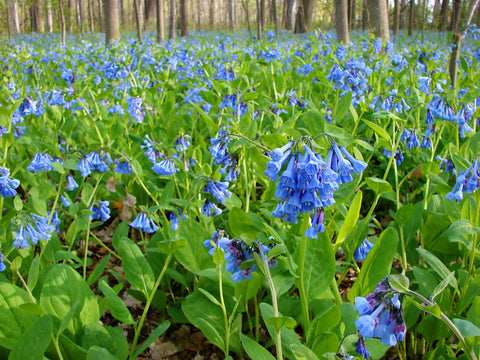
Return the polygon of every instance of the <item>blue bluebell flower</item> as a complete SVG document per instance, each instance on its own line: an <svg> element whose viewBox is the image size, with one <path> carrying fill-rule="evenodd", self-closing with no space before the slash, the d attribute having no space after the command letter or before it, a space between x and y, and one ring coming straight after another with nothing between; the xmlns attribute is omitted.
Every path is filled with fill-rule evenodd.
<svg viewBox="0 0 480 360"><path fill-rule="evenodd" d="M51 165L51 163L53 159L48 153L43 154L39 152L37 152L34 156L30 164L26 169L32 172L49 171L53 169Z"/></svg>
<svg viewBox="0 0 480 360"><path fill-rule="evenodd" d="M60 196L61 200L64 207L69 207L71 205L67 198L65 196L61 195Z"/></svg>
<svg viewBox="0 0 480 360"><path fill-rule="evenodd" d="M130 175L128 174L133 174L133 171L129 162L127 161L126 160L121 162L117 159L115 159L114 162L116 165L116 167L112 170L115 172L121 174L125 174Z"/></svg>
<svg viewBox="0 0 480 360"><path fill-rule="evenodd" d="M144 153L153 164L155 164L156 163L158 159L162 157L162 154L158 151L155 150L154 146L155 142L150 139L149 135L145 135L145 139L143 141L143 145L140 146L140 148L145 150Z"/></svg>
<svg viewBox="0 0 480 360"><path fill-rule="evenodd" d="M94 167L90 159L87 155L83 155L79 160L79 162L76 168L76 169L80 171L82 177L85 177L89 175L94 169Z"/></svg>
<svg viewBox="0 0 480 360"><path fill-rule="evenodd" d="M6 265L3 262L4 255L0 253L0 272L2 272L6 269Z"/></svg>
<svg viewBox="0 0 480 360"><path fill-rule="evenodd" d="M67 184L66 188L68 191L72 191L77 188L79 187L79 186L72 175L68 174L70 175L67 175Z"/></svg>
<svg viewBox="0 0 480 360"><path fill-rule="evenodd" d="M152 168L152 169L156 174L160 175L171 176L176 173L179 169L175 168L175 165L172 160L166 158L157 163L155 163Z"/></svg>
<svg viewBox="0 0 480 360"><path fill-rule="evenodd" d="M203 190L211 194L217 202L222 203L224 203L231 195L231 193L228 189L229 183L225 181L223 182L215 180L208 180Z"/></svg>
<svg viewBox="0 0 480 360"><path fill-rule="evenodd" d="M143 123L144 119L143 106L143 102L142 98L138 97L133 97L127 96L127 100L128 110L127 110L131 117L135 119L137 123Z"/></svg>
<svg viewBox="0 0 480 360"><path fill-rule="evenodd" d="M214 165L220 166L221 165L225 165L229 163L231 155L228 152L228 144L231 140L228 130L224 129L220 129L219 133L217 138L212 138L210 141L212 145L208 148L214 161Z"/></svg>
<svg viewBox="0 0 480 360"><path fill-rule="evenodd" d="M108 153L104 152L103 153L99 153L92 151L87 157L88 160L92 171L106 172L110 170L110 169L106 162L110 163L113 162L110 157Z"/></svg>
<svg viewBox="0 0 480 360"><path fill-rule="evenodd" d="M361 297L355 297L355 307L361 316L355 322L358 331L364 338L379 338L386 346L395 346L398 341L403 341L405 336L406 328L405 322L403 318L403 312L399 298L399 294L392 289L388 282L388 277L380 282L374 292L369 294L365 298Z"/></svg>
<svg viewBox="0 0 480 360"><path fill-rule="evenodd" d="M206 216L219 215L222 213L222 210L216 206L213 202L207 199L206 199L202 208L201 213Z"/></svg>
<svg viewBox="0 0 480 360"><path fill-rule="evenodd" d="M90 215L90 219L93 220L99 219L104 222L108 220L110 218L110 214L109 201L100 201L100 200L90 207L90 211L94 213Z"/></svg>
<svg viewBox="0 0 480 360"><path fill-rule="evenodd" d="M373 244L367 239L365 239L360 246L355 249L354 254L354 261L358 262L359 261L364 261L366 258L368 254L373 247Z"/></svg>
<svg viewBox="0 0 480 360"><path fill-rule="evenodd" d="M179 219L176 213L174 212L172 212L169 217L169 218L171 221L171 230L176 231L178 230L179 226ZM187 218L186 214L182 214L181 211L179 214L182 219L182 221L185 221Z"/></svg>
<svg viewBox="0 0 480 360"><path fill-rule="evenodd" d="M175 149L179 152L186 152L191 143L191 136L189 135L182 135L176 140L175 145Z"/></svg>
<svg viewBox="0 0 480 360"><path fill-rule="evenodd" d="M10 169L4 167L0 167L0 195L5 198L15 196L17 193L15 189L17 189L20 184L20 181L16 179L10 178Z"/></svg>
<svg viewBox="0 0 480 360"><path fill-rule="evenodd" d="M367 351L366 346L365 340L363 336L359 334L357 342L355 343L356 347L356 352L360 355L364 357L366 359L370 358L370 353Z"/></svg>
<svg viewBox="0 0 480 360"><path fill-rule="evenodd" d="M158 230L159 226L155 224L155 223L150 217L149 218L145 212L140 212L134 220L129 225L134 228L143 230L144 232L148 233L152 233Z"/></svg>
<svg viewBox="0 0 480 360"><path fill-rule="evenodd" d="M446 199L453 200L460 202L463 198L463 192L470 194L478 190L480 184L479 183L480 172L479 171L479 158L477 157L474 162L470 165L468 169L458 172L456 179L456 183L453 188L451 192L446 195Z"/></svg>
<svg viewBox="0 0 480 360"><path fill-rule="evenodd" d="M44 240L48 240L52 237L52 233L55 229L55 226L48 223L48 218L46 217L31 213L31 214L24 216L24 221L15 232L13 246L18 249L22 249L27 248L31 245L34 246L39 241Z"/></svg>
<svg viewBox="0 0 480 360"><path fill-rule="evenodd" d="M316 210L312 220L312 224L310 228L305 232L305 236L309 237L310 238L317 239L318 233L322 233L325 231L324 220L324 213L325 213L323 208L319 209L321 210Z"/></svg>

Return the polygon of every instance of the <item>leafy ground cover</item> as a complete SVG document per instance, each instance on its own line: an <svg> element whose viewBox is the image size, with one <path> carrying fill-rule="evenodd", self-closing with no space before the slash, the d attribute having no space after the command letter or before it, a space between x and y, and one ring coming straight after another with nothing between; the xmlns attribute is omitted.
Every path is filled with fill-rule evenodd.
<svg viewBox="0 0 480 360"><path fill-rule="evenodd" d="M1 194L0 353L6 359L128 359L144 358L323 359L328 358L477 359L480 349L480 278L478 274L479 206L479 48L472 28L463 45L457 89L450 88L446 69L450 52L447 35L432 35L424 42L400 36L389 44L360 33L348 48L338 44L329 32L300 37L268 32L261 42L239 35L208 33L163 43L125 39L107 49L101 37L70 37L64 49L56 36L27 36L0 44L0 104Z"/></svg>

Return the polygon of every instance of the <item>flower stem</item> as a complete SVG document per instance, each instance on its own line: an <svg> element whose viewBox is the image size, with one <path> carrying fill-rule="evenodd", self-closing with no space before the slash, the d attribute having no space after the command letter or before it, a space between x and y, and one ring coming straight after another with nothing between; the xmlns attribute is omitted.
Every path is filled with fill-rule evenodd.
<svg viewBox="0 0 480 360"><path fill-rule="evenodd" d="M229 351L230 331L229 320L224 300L223 291L222 270L223 263L218 263L217 266L219 277L219 284L220 300L223 313L224 317L225 327L225 347L224 351L225 355L225 359L228 359L229 355Z"/></svg>

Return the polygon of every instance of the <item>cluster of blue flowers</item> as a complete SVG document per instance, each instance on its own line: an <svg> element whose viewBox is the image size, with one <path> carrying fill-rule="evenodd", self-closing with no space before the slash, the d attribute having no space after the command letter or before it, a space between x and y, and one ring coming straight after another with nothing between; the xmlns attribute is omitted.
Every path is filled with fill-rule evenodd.
<svg viewBox="0 0 480 360"><path fill-rule="evenodd" d="M34 246L41 240L49 240L55 230L55 226L49 223L47 217L39 215L32 213L24 216L22 223L19 227L15 232L13 246L18 249L24 249L30 246ZM55 221L52 216L52 223L55 223Z"/></svg>
<svg viewBox="0 0 480 360"><path fill-rule="evenodd" d="M373 101L369 106L372 110L377 111L393 111L399 114L405 111L407 111L411 108L402 96L399 100L397 99L398 91L397 89L392 89L385 97L379 96L374 97Z"/></svg>
<svg viewBox="0 0 480 360"><path fill-rule="evenodd" d="M446 121L450 121L458 124L459 128L459 134L462 138L466 137L466 133L472 133L474 132L473 128L469 125L468 121L473 120L473 115L476 110L470 103L464 106L456 113L452 106L448 104L448 103L444 98L437 94L435 94L427 106L427 123L433 121L436 117L442 120Z"/></svg>
<svg viewBox="0 0 480 360"><path fill-rule="evenodd" d="M467 170L460 171L456 177L456 183L453 188L451 192L446 195L446 199L453 200L460 202L463 198L463 193L470 194L478 190L479 186L479 179L480 175L479 166L479 158L477 157L472 163Z"/></svg>
<svg viewBox="0 0 480 360"><path fill-rule="evenodd" d="M143 230L144 232L148 233L152 233L158 230L159 226L155 224L155 223L146 213L146 212L141 211L137 216L129 225L134 228Z"/></svg>
<svg viewBox="0 0 480 360"><path fill-rule="evenodd" d="M440 162L439 166L441 170L448 172L452 171L452 175L456 175L456 171L454 167L454 163L452 161L445 158L443 158L439 155L436 155L436 160Z"/></svg>
<svg viewBox="0 0 480 360"><path fill-rule="evenodd" d="M373 248L373 244L367 239L365 239L362 243L354 252L354 261L358 262L359 261L364 261L366 258L371 249Z"/></svg>
<svg viewBox="0 0 480 360"><path fill-rule="evenodd" d="M113 161L107 152L99 153L92 151L87 155L83 155L80 159L78 164L76 168L80 171L82 177L85 177L89 175L94 171L102 172L106 172L110 170L110 169L107 163L112 163Z"/></svg>
<svg viewBox="0 0 480 360"><path fill-rule="evenodd" d="M16 190L20 184L20 181L16 179L12 178L10 178L10 169L4 167L0 167L0 193L3 198L5 198L12 197L16 195Z"/></svg>
<svg viewBox="0 0 480 360"><path fill-rule="evenodd" d="M57 162L62 163L60 159L54 158L53 158L47 153L41 154L43 153L37 152L34 156L30 164L26 169L32 172L49 171L55 169L51 166L52 162Z"/></svg>
<svg viewBox="0 0 480 360"><path fill-rule="evenodd" d="M100 201L100 200L90 207L90 211L93 213L90 215L90 219L93 220L99 219L103 222L107 221L110 217L110 214L109 201Z"/></svg>
<svg viewBox="0 0 480 360"><path fill-rule="evenodd" d="M397 165L401 165L401 164L404 160L404 156L402 151L400 150L402 149L397 149L394 154L393 153L392 151L387 149L388 148L384 148L384 153L383 153L387 158L391 158L393 155L394 157Z"/></svg>
<svg viewBox="0 0 480 360"><path fill-rule="evenodd" d="M319 153L314 153L313 143L308 136L297 140L289 142L285 145L270 152L270 160L264 173L270 180L276 182L278 177L275 195L280 200L276 208L271 215L291 223L298 223L298 214L314 212L311 228L307 230L305 235L315 239L318 232L324 232L323 224L324 212L323 208L327 207L335 203L333 195L340 185L353 181L352 172L359 174L368 166L365 162L357 160L344 148L332 141L325 161ZM303 146L304 152L299 152L299 144L303 141L307 142ZM286 168L281 172L286 163Z"/></svg>
<svg viewBox="0 0 480 360"><path fill-rule="evenodd" d="M204 240L204 246L209 249L209 254L213 255L214 250L218 247L222 249L225 254L224 258L227 263L226 266L226 270L232 273L231 277L234 282L239 282L251 279L253 271L257 270L257 265L253 263L254 253L260 254L260 250L255 246L261 246L262 250L265 255L270 251L274 244L270 244L269 246L261 244L250 246L240 239L229 239L223 230L215 230L212 239ZM269 267L274 267L277 263L275 258L273 258L268 260ZM247 261L253 264L249 267L242 270L242 264Z"/></svg>
<svg viewBox="0 0 480 360"><path fill-rule="evenodd" d="M205 185L203 191L211 196L219 203L223 203L231 196L231 192L228 190L229 182L225 181L220 181L213 179L209 179ZM207 198L202 208L201 213L205 215L210 216L214 214L219 216L222 212L222 210L216 206L214 202Z"/></svg>
<svg viewBox="0 0 480 360"><path fill-rule="evenodd" d="M386 346L395 346L398 341L403 341L406 332L406 328L401 303L399 299L399 294L392 289L387 278L378 283L374 293L370 293L365 297L355 297L355 307L361 316L354 322L360 335L365 338L379 338ZM360 350L365 347L360 346Z"/></svg>
<svg viewBox="0 0 480 360"><path fill-rule="evenodd" d="M170 212L169 218L171 222L171 227L170 225L171 230L176 231L178 230L179 226L179 217L182 219L182 221L185 221L187 218L186 214L182 214L181 211L178 216L176 212L172 212L171 214Z"/></svg>

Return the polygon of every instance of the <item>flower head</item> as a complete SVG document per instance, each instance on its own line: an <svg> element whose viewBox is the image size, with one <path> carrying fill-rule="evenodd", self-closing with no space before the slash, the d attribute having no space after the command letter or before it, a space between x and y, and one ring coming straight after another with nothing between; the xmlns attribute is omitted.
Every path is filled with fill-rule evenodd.
<svg viewBox="0 0 480 360"><path fill-rule="evenodd" d="M134 220L129 225L134 228L143 230L143 231L148 233L152 233L159 229L158 225L156 225L154 221L149 217L147 215L145 212L140 212Z"/></svg>

